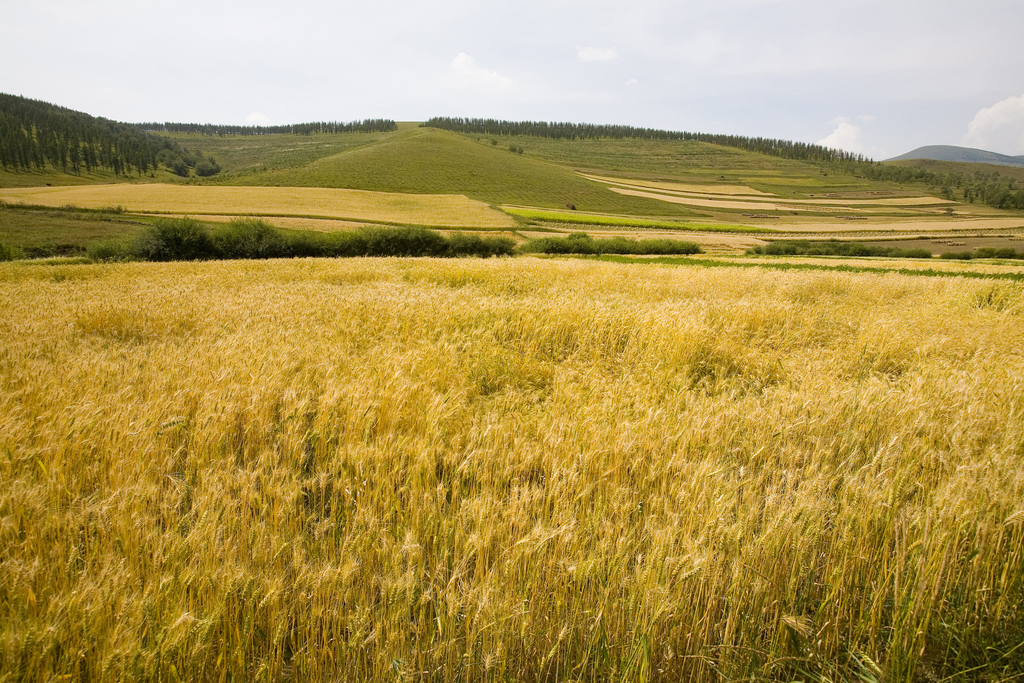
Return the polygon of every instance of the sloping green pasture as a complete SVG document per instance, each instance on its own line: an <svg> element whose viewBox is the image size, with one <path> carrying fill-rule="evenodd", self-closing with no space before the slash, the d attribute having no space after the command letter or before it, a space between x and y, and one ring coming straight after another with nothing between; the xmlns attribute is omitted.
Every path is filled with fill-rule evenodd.
<svg viewBox="0 0 1024 683"><path fill-rule="evenodd" d="M703 214L684 207L666 206L654 200L618 196L602 185L580 177L567 167L511 152L506 148L481 144L454 133L425 128L400 132L376 143L318 160L301 167L239 177L238 184L337 187L379 191L439 194L456 193L494 204L523 204L562 209L570 203L582 210L640 215L699 216Z"/></svg>

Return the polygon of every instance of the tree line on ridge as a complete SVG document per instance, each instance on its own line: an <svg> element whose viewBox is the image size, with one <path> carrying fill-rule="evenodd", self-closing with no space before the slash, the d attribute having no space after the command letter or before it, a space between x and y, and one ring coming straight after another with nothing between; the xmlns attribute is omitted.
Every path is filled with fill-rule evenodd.
<svg viewBox="0 0 1024 683"><path fill-rule="evenodd" d="M82 171L107 170L118 176L142 175L156 169L158 155L164 150L182 153L175 142L149 134L135 126L89 115L40 101L0 93L0 165L4 170L25 171L46 169L47 165L66 173L78 174Z"/></svg>
<svg viewBox="0 0 1024 683"><path fill-rule="evenodd" d="M248 125L230 125L183 123L148 123L136 124L146 131L200 134L206 136L220 136L231 135L250 136L284 134L310 135L315 134L331 134L357 132L390 132L397 129L396 121L388 119L367 119L348 123L338 122L315 122L270 126Z"/></svg>
<svg viewBox="0 0 1024 683"><path fill-rule="evenodd" d="M593 139L604 138L619 139L628 138L697 141L726 146L783 158L835 162L871 161L862 155L813 144L770 138L674 131L618 125L581 124L565 122L523 121L510 121L491 119L447 117L434 117L425 122L423 126L464 133L478 133L494 135L512 135L531 136L558 139Z"/></svg>

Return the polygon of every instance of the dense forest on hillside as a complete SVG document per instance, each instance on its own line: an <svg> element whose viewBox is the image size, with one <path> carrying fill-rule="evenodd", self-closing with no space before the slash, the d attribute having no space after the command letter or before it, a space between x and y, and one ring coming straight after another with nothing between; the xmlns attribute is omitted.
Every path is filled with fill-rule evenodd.
<svg viewBox="0 0 1024 683"><path fill-rule="evenodd" d="M363 132L390 132L397 129L396 121L388 119L367 119L348 123L336 122L317 122L272 126L199 124L193 123L147 123L137 124L140 129L150 131L199 134L209 136L239 135L244 136L287 134L309 135L313 134Z"/></svg>
<svg viewBox="0 0 1024 683"><path fill-rule="evenodd" d="M204 157L199 151L191 151L177 142L147 132L137 125L118 122L24 97L0 94L0 165L5 170L18 171L45 170L48 165L57 171L72 174L105 170L122 177L150 175L161 165L180 176L188 176L192 170L199 176L210 176L219 172L220 168L212 157Z"/></svg>
<svg viewBox="0 0 1024 683"><path fill-rule="evenodd" d="M868 162L863 156L814 144L767 138L685 132L617 125L579 124L564 122L507 121L491 119L435 117L421 125L462 133L481 133L495 135L521 135L563 139L632 138L697 141L731 147L778 157L803 160L838 162Z"/></svg>
<svg viewBox="0 0 1024 683"><path fill-rule="evenodd" d="M103 169L120 176L143 175L157 168L157 155L166 150L181 154L175 143L149 134L134 126L79 112L40 101L0 93L0 167L16 171L43 170L48 164L57 170L75 174Z"/></svg>
<svg viewBox="0 0 1024 683"><path fill-rule="evenodd" d="M160 165L180 176L213 176L221 171L215 159L153 132L176 132L197 133L208 136L336 133L353 132L388 132L398 128L394 120L370 119L348 123L316 122L278 126L242 126L176 123L156 123L128 124L90 115L41 101L0 93L0 168L16 171L41 171L49 168L71 174L104 170L121 177L151 175Z"/></svg>

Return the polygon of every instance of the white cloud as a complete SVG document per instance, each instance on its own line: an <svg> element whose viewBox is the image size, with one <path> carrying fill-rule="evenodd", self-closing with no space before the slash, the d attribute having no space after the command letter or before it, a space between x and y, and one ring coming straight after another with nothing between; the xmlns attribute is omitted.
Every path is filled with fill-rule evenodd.
<svg viewBox="0 0 1024 683"><path fill-rule="evenodd" d="M639 84L639 83L638 79L634 78L630 79L626 82L627 87L628 86L635 86Z"/></svg>
<svg viewBox="0 0 1024 683"><path fill-rule="evenodd" d="M259 112L254 112L245 117L245 123L251 125L263 126L269 124L269 118L265 115Z"/></svg>
<svg viewBox="0 0 1024 683"><path fill-rule="evenodd" d="M618 59L619 56L615 50L610 48L604 48L587 47L583 48L578 48L577 55L579 62L606 62Z"/></svg>
<svg viewBox="0 0 1024 683"><path fill-rule="evenodd" d="M501 75L495 71L489 70L479 65L473 57L463 52L458 54L451 63L451 68L463 86L490 92L510 89L513 84L512 79Z"/></svg>
<svg viewBox="0 0 1024 683"><path fill-rule="evenodd" d="M1024 93L1020 96L1012 96L997 103L990 107L981 109L968 125L968 132L961 143L966 146L984 149L1004 154L1017 155L1024 154Z"/></svg>
<svg viewBox="0 0 1024 683"><path fill-rule="evenodd" d="M827 137L817 141L817 144L831 148L839 149L857 154L862 154L867 157L875 159L885 159L888 155L885 150L872 146L866 145L861 139L862 132L860 128L852 124L847 117L838 117L830 123L836 125L835 130Z"/></svg>
<svg viewBox="0 0 1024 683"><path fill-rule="evenodd" d="M858 115L857 119L864 122L870 122L875 121L877 117L873 115L863 114L859 116Z"/></svg>

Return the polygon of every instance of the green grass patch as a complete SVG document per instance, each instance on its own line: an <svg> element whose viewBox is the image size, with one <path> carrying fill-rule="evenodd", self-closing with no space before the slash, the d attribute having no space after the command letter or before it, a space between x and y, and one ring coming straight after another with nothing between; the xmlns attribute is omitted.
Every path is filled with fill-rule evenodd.
<svg viewBox="0 0 1024 683"><path fill-rule="evenodd" d="M91 244L112 239L125 239L133 237L146 228L148 222L119 214L116 207L106 210L88 210L72 207L61 208L0 204L0 244L16 247L27 258L84 255Z"/></svg>
<svg viewBox="0 0 1024 683"><path fill-rule="evenodd" d="M882 274L895 273L912 276L933 277L960 277L974 279L992 279L1024 282L1024 273L983 273L972 271L947 271L931 269L914 269L840 265L835 266L812 264L775 263L732 261L701 258L683 258L661 257L639 259L615 255L604 255L593 257L598 260L620 263L639 264L651 264L677 266L721 267L740 268L760 268L768 270L793 271L818 271L852 273L869 273Z"/></svg>
<svg viewBox="0 0 1024 683"><path fill-rule="evenodd" d="M773 229L734 224L696 223L593 214L555 211L505 206L500 206L501 210L513 216L526 219L584 225L603 225L619 227L631 227L678 230L683 231L758 233L777 232Z"/></svg>
<svg viewBox="0 0 1024 683"><path fill-rule="evenodd" d="M510 145L524 148L524 156L574 168L634 180L640 179L701 184L748 185L759 190L775 193L784 198L805 197L807 192L897 189L895 185L832 172L816 163L770 156L698 141L642 139L638 138L569 140L522 136L496 136L485 134L464 134L468 138L486 147L495 138L500 148L507 149Z"/></svg>
<svg viewBox="0 0 1024 683"><path fill-rule="evenodd" d="M236 177L272 170L301 167L321 159L386 139L395 133L354 133L299 135L292 134L207 136L191 133L157 133L176 141L190 150L197 150L203 155L213 155L222 169L221 173L207 182L231 184Z"/></svg>
<svg viewBox="0 0 1024 683"><path fill-rule="evenodd" d="M99 183L122 182L126 179L109 172L99 170L89 173L84 171L79 174L66 173L47 165L44 169L22 170L18 171L0 168L0 188L29 187L35 187L49 185L57 186L78 185L86 185Z"/></svg>

